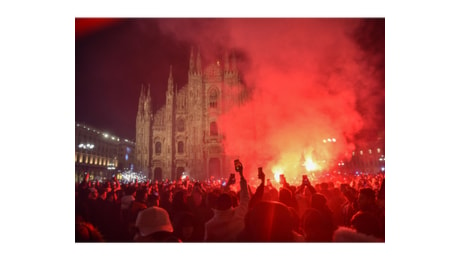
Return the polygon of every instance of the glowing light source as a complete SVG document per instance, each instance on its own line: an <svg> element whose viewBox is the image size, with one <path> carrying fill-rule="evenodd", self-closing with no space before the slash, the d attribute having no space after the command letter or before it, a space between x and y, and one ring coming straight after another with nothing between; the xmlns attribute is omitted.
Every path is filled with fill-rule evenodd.
<svg viewBox="0 0 460 260"><path fill-rule="evenodd" d="M284 169L282 167L278 166L274 166L272 169L273 174L274 172L274 177L275 181L279 183L280 181L280 175L284 173Z"/></svg>
<svg viewBox="0 0 460 260"><path fill-rule="evenodd" d="M336 139L334 138L332 138L332 142L336 142Z"/></svg>
<svg viewBox="0 0 460 260"><path fill-rule="evenodd" d="M106 138L108 138L109 135L107 133L103 133L103 136Z"/></svg>
<svg viewBox="0 0 460 260"><path fill-rule="evenodd" d="M326 139L323 139L323 143L326 143L327 142Z"/></svg>
<svg viewBox="0 0 460 260"><path fill-rule="evenodd" d="M331 142L331 139L329 138L326 140L329 142Z"/></svg>
<svg viewBox="0 0 460 260"><path fill-rule="evenodd" d="M94 144L91 144L87 143L89 144L84 145L86 144L79 144L78 147L84 149L92 149L94 148Z"/></svg>
<svg viewBox="0 0 460 260"><path fill-rule="evenodd" d="M318 166L311 158L307 158L303 165L304 165L307 171L312 171L317 170Z"/></svg>

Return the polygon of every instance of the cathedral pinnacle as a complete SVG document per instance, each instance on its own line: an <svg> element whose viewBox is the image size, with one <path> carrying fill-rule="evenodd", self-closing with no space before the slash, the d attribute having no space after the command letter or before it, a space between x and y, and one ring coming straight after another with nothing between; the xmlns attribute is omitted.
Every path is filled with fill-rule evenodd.
<svg viewBox="0 0 460 260"><path fill-rule="evenodd" d="M195 65L194 50L192 46L191 50L190 59L189 68L189 72L192 72L192 74L195 70Z"/></svg>
<svg viewBox="0 0 460 260"><path fill-rule="evenodd" d="M198 73L201 73L201 57L199 48L197 54L196 69Z"/></svg>
<svg viewBox="0 0 460 260"><path fill-rule="evenodd" d="M173 82L172 69L172 65L170 65L170 72L168 80L168 92L172 92L173 90Z"/></svg>
<svg viewBox="0 0 460 260"><path fill-rule="evenodd" d="M150 84L148 84L147 94L145 98L144 108L144 112L147 116L148 115L151 113L151 103L150 88Z"/></svg>
<svg viewBox="0 0 460 260"><path fill-rule="evenodd" d="M143 103L145 98L144 93L144 87L142 83L141 86L141 91L139 99L139 106L140 108Z"/></svg>

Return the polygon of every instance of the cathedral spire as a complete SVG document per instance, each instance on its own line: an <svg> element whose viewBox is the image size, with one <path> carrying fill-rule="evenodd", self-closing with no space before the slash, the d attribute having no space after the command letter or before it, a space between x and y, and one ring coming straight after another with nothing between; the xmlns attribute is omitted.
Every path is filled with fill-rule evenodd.
<svg viewBox="0 0 460 260"><path fill-rule="evenodd" d="M149 114L151 111L151 102L150 89L150 85L149 83L148 87L146 99L144 108L146 113Z"/></svg>
<svg viewBox="0 0 460 260"><path fill-rule="evenodd" d="M200 49L198 48L196 64L196 71L199 73L201 73L201 60Z"/></svg>
<svg viewBox="0 0 460 260"><path fill-rule="evenodd" d="M170 71L168 81L168 92L172 92L173 90L173 82L172 69L172 65L170 65Z"/></svg>
<svg viewBox="0 0 460 260"><path fill-rule="evenodd" d="M189 72L192 72L192 74L195 70L195 60L194 53L194 49L192 46L191 51L189 65Z"/></svg>
<svg viewBox="0 0 460 260"><path fill-rule="evenodd" d="M145 92L143 84L141 84L141 91L140 95L139 102L144 102L145 97L144 90Z"/></svg>
<svg viewBox="0 0 460 260"><path fill-rule="evenodd" d="M142 83L141 86L141 91L139 99L138 108L138 113L142 110L144 102L145 97L144 94L144 87Z"/></svg>

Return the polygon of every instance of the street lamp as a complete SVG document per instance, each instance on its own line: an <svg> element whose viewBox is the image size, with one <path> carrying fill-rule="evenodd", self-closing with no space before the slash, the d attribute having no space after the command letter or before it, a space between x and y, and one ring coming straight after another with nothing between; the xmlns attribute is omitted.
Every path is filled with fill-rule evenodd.
<svg viewBox="0 0 460 260"><path fill-rule="evenodd" d="M86 151L89 151L94 149L94 144L86 143L87 144L81 143L78 146L80 153L86 153ZM83 156L83 155L80 154L80 159L77 158L77 162L76 163L84 164L87 163L82 160ZM83 169L86 173L88 167L83 167L80 165L79 169ZM80 173L78 173L78 180L80 183Z"/></svg>
<svg viewBox="0 0 460 260"><path fill-rule="evenodd" d="M78 148L86 150L92 150L94 148L94 144L87 143L87 144L80 143L78 146Z"/></svg>

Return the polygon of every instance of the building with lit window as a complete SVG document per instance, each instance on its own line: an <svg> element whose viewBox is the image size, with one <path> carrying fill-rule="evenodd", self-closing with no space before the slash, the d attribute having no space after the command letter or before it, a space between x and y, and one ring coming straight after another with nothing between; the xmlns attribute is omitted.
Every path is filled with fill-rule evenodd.
<svg viewBox="0 0 460 260"><path fill-rule="evenodd" d="M150 85L146 91L142 86L136 120L136 171L141 171L150 179L177 179L185 172L193 178L202 180L211 176L223 177L223 169L231 168L231 160L224 152L222 132L217 123L217 117L234 105L241 105L248 96L248 92L240 80L236 65L235 55L224 54L223 62L216 60L202 69L200 51L195 54L192 48L189 65L188 82L178 89L174 84L172 69L171 67L167 87L165 104L153 113L150 92Z"/></svg>
<svg viewBox="0 0 460 260"><path fill-rule="evenodd" d="M377 173L385 171L385 140L383 136L376 141L368 143L366 146L357 146L353 152L350 160L346 162L339 162L338 169L342 169L347 172L370 173Z"/></svg>
<svg viewBox="0 0 460 260"><path fill-rule="evenodd" d="M86 173L90 174L90 180L105 180L111 177L111 175L132 168L134 163L134 155L135 143L132 141L114 136L84 124L76 123L75 128L75 181L79 182L84 179L84 174Z"/></svg>

